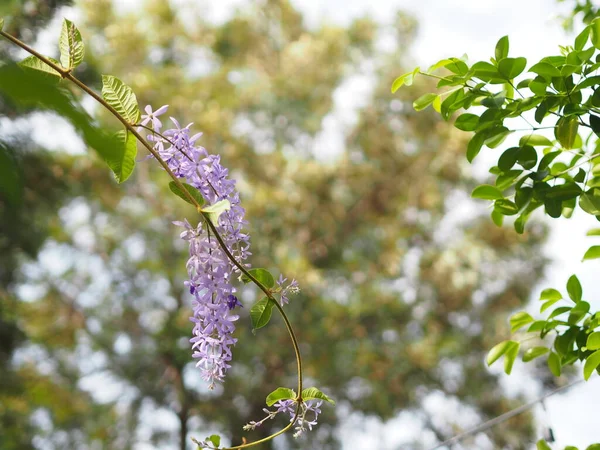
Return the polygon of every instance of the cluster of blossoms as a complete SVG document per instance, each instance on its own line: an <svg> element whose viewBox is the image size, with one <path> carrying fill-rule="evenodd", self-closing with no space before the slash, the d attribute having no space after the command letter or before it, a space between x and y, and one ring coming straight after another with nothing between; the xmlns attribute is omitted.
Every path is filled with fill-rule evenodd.
<svg viewBox="0 0 600 450"><path fill-rule="evenodd" d="M203 378L213 387L215 382L223 380L232 358L232 347L238 340L232 336L235 329L235 321L240 317L233 311L241 304L235 295L236 290L232 284L232 279L239 270L229 259L208 227L201 222L195 228L187 220L174 223L185 228L180 237L189 243L189 258L187 265L189 279L185 283L194 297L192 322L194 326L191 340L194 358L198 360L196 366L201 369ZM227 248L237 261L243 264L249 255L249 236L242 230L246 224L244 217L245 210L240 205L239 195L235 188L235 180L228 179L228 170L221 165L219 156L209 154L206 149L195 144L201 134L190 135L190 124L183 127L172 117L174 128L162 130L162 124L158 117L168 109L164 106L153 112L151 107L147 106L140 125L151 127L153 131L147 138L154 144L154 148L177 177L199 190L207 203L211 205L224 200L229 202L230 208L220 215L215 225Z"/></svg>
<svg viewBox="0 0 600 450"><path fill-rule="evenodd" d="M239 270L227 256L208 227L201 222L195 228L186 220L175 224L185 228L180 237L188 242L190 258L187 263L189 279L185 283L194 297L192 322L194 323L192 342L193 355L198 361L196 365L201 369L203 378L213 387L215 382L223 380L232 358L232 346L238 341L233 336L236 321L239 317L234 311L236 307L242 306L235 295L236 290L232 283L235 274L239 274ZM230 253L241 265L250 266L243 262L249 257L249 236L242 230L246 224L244 217L245 210L240 205L239 193L235 189L235 180L228 179L228 170L221 165L219 156L210 154L203 147L195 145L202 133L191 135L190 124L182 128L176 119L171 118L175 128L163 130L163 124L158 117L166 112L168 107L164 106L155 111L148 105L140 123L143 127L152 131L147 137L159 155L177 177L199 190L206 202L211 205L224 200L229 201L229 208L220 215L215 226ZM288 294L299 292L298 283L294 280L284 287L286 279L280 276L278 282L282 305L288 302Z"/></svg>
<svg viewBox="0 0 600 450"><path fill-rule="evenodd" d="M299 437L308 430L312 430L313 426L317 425L318 416L321 412L320 407L323 401L311 400L301 402L300 409L296 422L294 437ZM274 418L280 413L288 413L290 416L290 422L294 420L296 412L296 401L289 399L287 400L279 400L274 405L277 409L272 411L266 408L262 410L268 415L258 422L252 421L243 427L246 430L253 430L260 426L266 421Z"/></svg>

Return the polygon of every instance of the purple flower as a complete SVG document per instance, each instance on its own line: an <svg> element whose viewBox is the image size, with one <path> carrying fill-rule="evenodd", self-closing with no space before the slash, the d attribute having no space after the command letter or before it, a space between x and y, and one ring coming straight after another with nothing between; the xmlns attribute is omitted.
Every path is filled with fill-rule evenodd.
<svg viewBox="0 0 600 450"><path fill-rule="evenodd" d="M200 368L204 379L213 387L215 382L223 380L232 358L232 347L238 340L232 337L235 328L235 321L240 317L233 312L241 304L235 295L236 290L231 282L239 270L229 259L210 230L201 222L195 227L186 221L173 223L183 228L180 237L189 243L189 256L187 267L189 278L185 284L194 298L192 303L193 314L190 319L194 324L191 341L193 352L192 356L198 360L196 366ZM176 127L149 136L161 158L167 163L174 174L199 190L209 206L221 200L228 200L231 208L220 215L216 227L231 254L243 265L249 254L249 236L242 230L247 223L244 218L245 210L240 205L239 195L235 188L235 180L228 178L228 170L222 166L218 155L210 155L203 147L195 145L202 133L189 136L192 123L182 128L176 119L170 118ZM163 106L155 112L148 106L142 123L151 121L155 132L163 126L156 116L165 112L167 108Z"/></svg>
<svg viewBox="0 0 600 450"><path fill-rule="evenodd" d="M151 106L147 105L145 109L146 114L141 116L142 120L141 125L146 125L150 122L152 122L152 128L158 132L162 128L162 124L158 117L166 112L168 105L165 105L161 107L156 111L153 112Z"/></svg>
<svg viewBox="0 0 600 450"><path fill-rule="evenodd" d="M298 283L294 278L285 288L284 285L288 278L284 278L281 273L278 279L277 283L279 287L280 297L281 295L280 302L281 306L290 302L288 296L290 294L297 294L300 290Z"/></svg>

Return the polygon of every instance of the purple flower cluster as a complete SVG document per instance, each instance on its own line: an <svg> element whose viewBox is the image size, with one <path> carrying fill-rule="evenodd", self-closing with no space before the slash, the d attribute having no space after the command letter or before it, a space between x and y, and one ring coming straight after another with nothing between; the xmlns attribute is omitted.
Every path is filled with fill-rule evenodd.
<svg viewBox="0 0 600 450"><path fill-rule="evenodd" d="M189 258L187 265L189 280L185 282L194 298L192 320L194 324L192 342L193 356L198 360L196 366L201 369L203 377L212 389L215 382L223 380L232 358L232 347L238 340L232 336L235 329L235 322L239 317L233 310L241 304L235 295L236 290L232 284L232 279L239 270L229 259L208 227L201 222L195 228L187 220L174 223L185 228L180 237L189 243ZM239 195L235 188L235 180L228 179L228 170L221 165L219 156L210 154L202 147L195 144L201 133L190 136L190 124L183 127L172 117L174 128L163 130L159 116L167 111L166 105L153 112L147 105L141 124L154 130L146 137L154 144L154 148L176 176L199 190L209 206L223 200L228 200L231 208L220 215L216 227L231 254L242 264L249 257L249 236L242 230L246 224L244 217L245 210L240 205Z"/></svg>

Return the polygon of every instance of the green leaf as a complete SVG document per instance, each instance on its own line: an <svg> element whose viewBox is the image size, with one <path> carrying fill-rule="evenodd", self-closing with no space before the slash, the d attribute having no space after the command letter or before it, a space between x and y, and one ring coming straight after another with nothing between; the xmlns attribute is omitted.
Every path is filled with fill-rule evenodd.
<svg viewBox="0 0 600 450"><path fill-rule="evenodd" d="M106 148L96 148L102 158L113 172L118 183L122 183L127 180L133 171L135 166L135 160L137 153L137 141L134 135L130 131L121 130L115 134L115 146Z"/></svg>
<svg viewBox="0 0 600 450"><path fill-rule="evenodd" d="M553 65L546 62L541 62L532 66L529 71L537 74L549 80L550 80L554 77L560 77L562 72Z"/></svg>
<svg viewBox="0 0 600 450"><path fill-rule="evenodd" d="M198 203L201 207L205 201L202 195L198 189L186 183L182 183L185 189ZM170 190L176 195L181 198L188 203L195 206L181 189L176 185L174 181L170 181L169 186Z"/></svg>
<svg viewBox="0 0 600 450"><path fill-rule="evenodd" d="M505 58L498 62L498 72L508 80L512 80L524 71L527 62L526 58L522 57L517 58Z"/></svg>
<svg viewBox="0 0 600 450"><path fill-rule="evenodd" d="M541 305L540 309L540 313L542 313L547 309L559 301L561 299L551 299L546 301Z"/></svg>
<svg viewBox="0 0 600 450"><path fill-rule="evenodd" d="M105 101L122 117L129 123L133 125L137 123L140 117L140 112L135 94L130 87L126 85L116 77L108 75L102 75L102 81L103 85L102 90L102 95Z"/></svg>
<svg viewBox="0 0 600 450"><path fill-rule="evenodd" d="M496 45L495 50L495 57L496 61L499 61L507 57L509 52L509 37L507 36L503 36L503 37L499 39Z"/></svg>
<svg viewBox="0 0 600 450"><path fill-rule="evenodd" d="M552 311L553 312L549 315L548 320L552 319L556 317L571 311L572 307L568 306L562 306L564 307L559 307Z"/></svg>
<svg viewBox="0 0 600 450"><path fill-rule="evenodd" d="M83 61L84 55L84 44L80 33L76 26L71 21L64 19L59 41L60 59L61 64L65 69L70 70L74 69Z"/></svg>
<svg viewBox="0 0 600 450"><path fill-rule="evenodd" d="M427 73L429 74L442 67L444 67L449 64L453 62L452 61L451 59L443 59L439 61L431 66L427 69Z"/></svg>
<svg viewBox="0 0 600 450"><path fill-rule="evenodd" d="M552 450L552 449L547 443L544 439L540 439L536 444L536 446L537 450Z"/></svg>
<svg viewBox="0 0 600 450"><path fill-rule="evenodd" d="M457 128L463 131L473 131L476 129L479 119L478 115L468 113L464 113L457 118L454 125Z"/></svg>
<svg viewBox="0 0 600 450"><path fill-rule="evenodd" d="M488 353L486 360L488 366L490 366L501 357L507 353L510 349L516 346L518 349L519 343L511 340L505 340L494 346Z"/></svg>
<svg viewBox="0 0 600 450"><path fill-rule="evenodd" d="M219 435L214 434L210 436L206 439L208 440L217 448L219 447L221 438L220 437Z"/></svg>
<svg viewBox="0 0 600 450"><path fill-rule="evenodd" d="M419 72L420 68L418 67L411 72L406 73L395 79L393 83L391 88L391 92L394 93L402 86L405 85L409 86L412 85L414 78Z"/></svg>
<svg viewBox="0 0 600 450"><path fill-rule="evenodd" d="M489 185L480 185L474 189L471 195L472 198L475 198L487 200L492 200L503 199L504 197L501 191L497 187Z"/></svg>
<svg viewBox="0 0 600 450"><path fill-rule="evenodd" d="M524 354L522 358L523 362L528 362L532 360L549 352L550 350L551 349L545 347L539 346L535 347L533 347L527 350Z"/></svg>
<svg viewBox="0 0 600 450"><path fill-rule="evenodd" d="M404 74L395 79L391 87L391 92L394 93L403 85L404 85L406 79L410 76L412 76L412 71L408 73Z"/></svg>
<svg viewBox="0 0 600 450"><path fill-rule="evenodd" d="M304 401L308 400L315 399L323 400L335 405L335 401L322 392L316 387L311 387L303 390L302 393L302 400Z"/></svg>
<svg viewBox="0 0 600 450"><path fill-rule="evenodd" d="M0 17L0 31L2 31L4 24L4 19Z"/></svg>
<svg viewBox="0 0 600 450"><path fill-rule="evenodd" d="M263 268L254 268L247 271L262 284L269 289L274 287L275 283L274 278L270 272ZM249 283L251 280L243 273L241 278L244 283Z"/></svg>
<svg viewBox="0 0 600 450"><path fill-rule="evenodd" d="M61 78L61 74L53 68L45 63L41 60L35 56L30 56L19 62L19 66L26 70L33 70L38 72L44 75L46 80L53 82L58 82ZM49 60L59 66L59 62L51 58L47 58Z"/></svg>
<svg viewBox="0 0 600 450"><path fill-rule="evenodd" d="M416 111L420 111L426 108L433 103L437 96L438 95L433 93L429 93L423 95L413 102L413 107Z"/></svg>
<svg viewBox="0 0 600 450"><path fill-rule="evenodd" d="M569 315L568 319L568 323L572 325L576 324L585 317L585 315L589 312L590 308L590 303L583 301L579 301L572 309Z"/></svg>
<svg viewBox="0 0 600 450"><path fill-rule="evenodd" d="M268 324L271 318L272 314L272 310L274 306L273 301L266 297L264 297L253 305L250 311L250 315L252 324L254 330L261 328Z"/></svg>
<svg viewBox="0 0 600 450"><path fill-rule="evenodd" d="M467 160L471 163L480 151L485 139L485 133L479 132L474 135L469 142L467 148Z"/></svg>
<svg viewBox="0 0 600 450"><path fill-rule="evenodd" d="M573 116L563 117L559 119L555 128L555 136L557 139L565 149L569 149L573 148L577 135L579 124L577 118Z"/></svg>
<svg viewBox="0 0 600 450"><path fill-rule="evenodd" d="M593 132L598 136L600 136L600 117L592 114L591 113L589 117L590 127L591 127Z"/></svg>
<svg viewBox="0 0 600 450"><path fill-rule="evenodd" d="M519 149L517 161L524 169L532 169L537 163L537 153L534 147L530 145L524 145Z"/></svg>
<svg viewBox="0 0 600 450"><path fill-rule="evenodd" d="M506 91L503 90L490 96L485 98L486 99L481 100L481 105L485 106L489 108L500 108L504 103L506 99Z"/></svg>
<svg viewBox="0 0 600 450"><path fill-rule="evenodd" d="M230 202L227 200L222 200L201 209L201 211L207 215L209 220L216 226L218 225L218 220L221 214L226 211L230 210L231 206Z"/></svg>
<svg viewBox="0 0 600 450"><path fill-rule="evenodd" d="M584 366L584 379L587 381L600 364L600 350L595 351L595 352L588 356Z"/></svg>
<svg viewBox="0 0 600 450"><path fill-rule="evenodd" d="M547 361L549 369L554 376L559 377L561 373L561 365L560 358L557 353L553 352L551 352L548 357L548 361Z"/></svg>
<svg viewBox="0 0 600 450"><path fill-rule="evenodd" d="M600 332L596 331L587 336L586 347L589 350L596 350L600 349Z"/></svg>
<svg viewBox="0 0 600 450"><path fill-rule="evenodd" d="M441 96L439 95L438 94L432 103L432 107L436 112L441 113Z"/></svg>
<svg viewBox="0 0 600 450"><path fill-rule="evenodd" d="M267 406L271 407L275 403L280 400L296 399L296 395L295 391L288 388L280 387L270 393L266 398L266 402Z"/></svg>
<svg viewBox="0 0 600 450"><path fill-rule="evenodd" d="M572 275L569 279L567 283L567 290L570 298L576 303L582 300L582 288L580 283L576 275Z"/></svg>
<svg viewBox="0 0 600 450"><path fill-rule="evenodd" d="M503 223L504 217L502 214L495 210L492 210L491 214L491 218L493 222L496 226L501 227Z"/></svg>
<svg viewBox="0 0 600 450"><path fill-rule="evenodd" d="M574 49L578 51L584 50L583 49L589 38L590 32L591 31L589 26L584 28L582 32L576 37L574 45Z"/></svg>
<svg viewBox="0 0 600 450"><path fill-rule="evenodd" d="M493 84L497 84L504 83L505 81L500 74L495 66L485 61L481 61L474 64L471 68L473 72L474 77L478 78L485 82L489 82Z"/></svg>
<svg viewBox="0 0 600 450"><path fill-rule="evenodd" d="M520 147L511 147L503 152L498 161L498 166L501 171L505 172L509 170L513 167L517 160L520 149Z"/></svg>
<svg viewBox="0 0 600 450"><path fill-rule="evenodd" d="M458 75L465 75L468 71L468 67L465 62L457 58L449 58L451 63L445 64L446 68L452 72Z"/></svg>
<svg viewBox="0 0 600 450"><path fill-rule="evenodd" d="M511 329L511 333L513 333L521 328L526 325L535 321L532 316L526 312L522 311L511 316L510 321Z"/></svg>
<svg viewBox="0 0 600 450"><path fill-rule="evenodd" d="M590 27L591 33L591 41L595 48L600 49L600 18L595 18L597 19L593 20L589 27Z"/></svg>
<svg viewBox="0 0 600 450"><path fill-rule="evenodd" d="M592 215L596 216L600 215L600 196L593 195L597 192L600 192L595 189L591 189L582 195L579 200L579 204L582 209L588 213Z"/></svg>
<svg viewBox="0 0 600 450"><path fill-rule="evenodd" d="M522 137L519 142L519 146L523 147L523 146L527 145L534 146L553 146L552 142L546 137L541 135L533 134L531 135L527 135Z"/></svg>
<svg viewBox="0 0 600 450"><path fill-rule="evenodd" d="M501 199L495 201L494 205L494 209L502 214L507 216L514 215L518 214L519 209L515 203L507 199Z"/></svg>
<svg viewBox="0 0 600 450"><path fill-rule="evenodd" d="M586 236L600 236L600 229L590 229L586 234Z"/></svg>
<svg viewBox="0 0 600 450"><path fill-rule="evenodd" d="M542 291L540 295L540 301L551 300L557 300L557 301L563 298L561 293L557 290L552 288L547 288Z"/></svg>
<svg viewBox="0 0 600 450"><path fill-rule="evenodd" d="M518 356L519 349L521 344L517 342L516 345L512 344L506 352L504 358L504 370L507 375L511 375L510 374L515 361Z"/></svg>
<svg viewBox="0 0 600 450"><path fill-rule="evenodd" d="M583 261L587 260L596 259L600 258L600 246L596 245L589 247L588 249L583 257Z"/></svg>

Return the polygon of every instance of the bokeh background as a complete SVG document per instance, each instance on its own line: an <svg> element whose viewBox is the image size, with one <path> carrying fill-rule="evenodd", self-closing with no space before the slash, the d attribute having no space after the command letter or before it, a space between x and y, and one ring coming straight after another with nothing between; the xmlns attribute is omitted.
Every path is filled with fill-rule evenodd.
<svg viewBox="0 0 600 450"><path fill-rule="evenodd" d="M318 427L299 441L284 435L261 449L424 449L568 382L572 373L555 380L543 364L520 365L510 378L483 365L486 351L509 334L507 316L537 294L542 283L562 286L585 250L581 239L588 224L576 219L550 227L540 218L520 237L509 227L495 228L483 202L471 202L469 193L486 172L465 163L466 136L431 112L415 113L411 101L434 87L426 80L390 95L392 79L420 64L426 66L447 55L487 59L498 37L511 35L511 51L534 59L551 53L567 39L558 16L573 7L548 1L373 1L262 0L258 1L128 0L3 0L0 15L10 17L4 29L53 57L63 16L78 24L86 44L86 59L75 75L99 91L101 73L114 74L133 87L142 106L170 104L169 113L204 133L200 143L221 158L237 180L252 237L252 264L299 279L302 290L289 304L289 314L299 334L308 385L316 385L338 401L336 409L325 405ZM169 193L167 176L150 160L140 161L132 178L119 187L94 151L87 149L73 125L57 115L16 104L9 95L1 95L0 104L0 449L192 449L191 438L219 432L229 444L263 437L286 423L279 419L254 432L243 432L243 424L263 417L264 397L278 385L294 386L296 363L280 318L253 336L245 313L239 323L233 365L224 385L210 392L194 367L189 346L191 299L183 287L187 251L172 220L195 219L194 211ZM548 403L546 413L537 408L455 445L451 449L527 449L551 427L561 444L589 445L595 437L589 410L572 407L599 390L591 383ZM117 123L89 99L73 91L75 101L106 130ZM25 55L4 41L0 45L1 66ZM240 297L247 311L259 294L247 286Z"/></svg>

